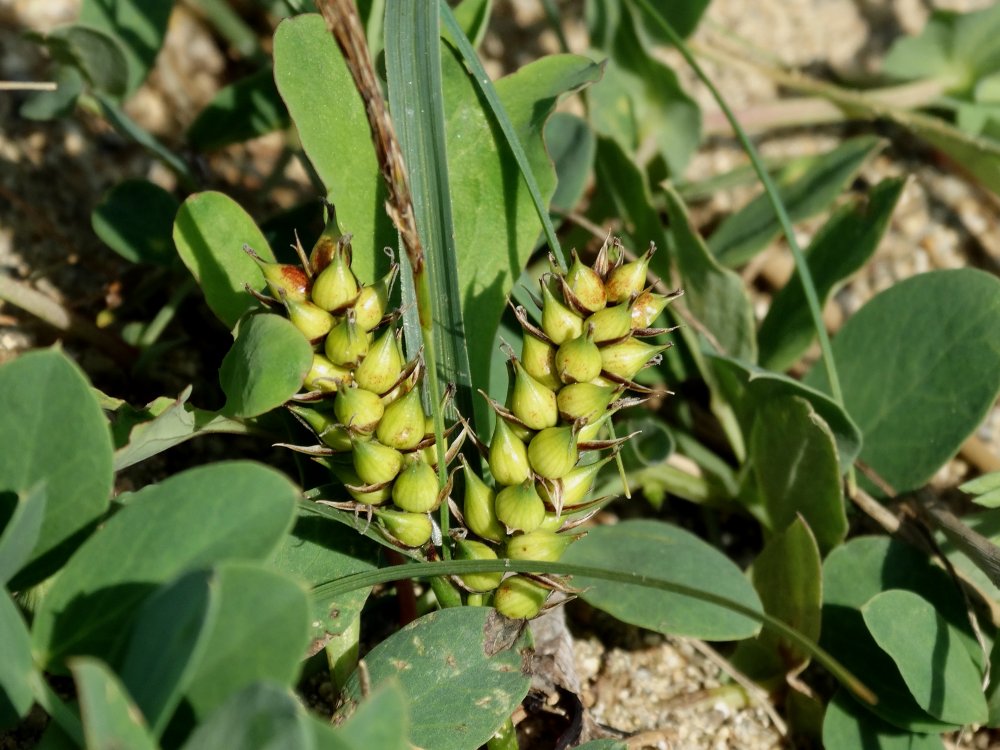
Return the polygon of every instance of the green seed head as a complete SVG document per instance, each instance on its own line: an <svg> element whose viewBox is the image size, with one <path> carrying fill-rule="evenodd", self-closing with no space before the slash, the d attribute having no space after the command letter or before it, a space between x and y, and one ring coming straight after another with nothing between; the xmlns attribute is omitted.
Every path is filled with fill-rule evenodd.
<svg viewBox="0 0 1000 750"><path fill-rule="evenodd" d="M655 293L650 290L646 290L641 293L631 306L632 328L637 329L648 328L654 323L673 297Z"/></svg>
<svg viewBox="0 0 1000 750"><path fill-rule="evenodd" d="M355 371L355 381L362 387L379 394L384 394L391 389L398 380L402 372L403 362L395 336L395 332L391 326L371 345L367 355Z"/></svg>
<svg viewBox="0 0 1000 750"><path fill-rule="evenodd" d="M630 308L626 303L610 306L592 314L586 319L585 325L593 327L593 341L601 343L618 339L628 334L632 328L632 317Z"/></svg>
<svg viewBox="0 0 1000 750"><path fill-rule="evenodd" d="M531 481L521 484L504 488L496 495L495 509L498 520L505 525L509 531L532 531L538 528L544 519L545 513L545 506Z"/></svg>
<svg viewBox="0 0 1000 750"><path fill-rule="evenodd" d="M555 393L530 375L525 369L519 360L514 359L515 379L511 400L511 411L532 430L537 430L556 425L558 419L558 413Z"/></svg>
<svg viewBox="0 0 1000 750"><path fill-rule="evenodd" d="M338 245L330 259L329 264L315 277L311 294L314 303L325 310L330 311L336 311L341 310L354 302L358 295L359 285L350 267L350 263L345 250L342 246Z"/></svg>
<svg viewBox="0 0 1000 750"><path fill-rule="evenodd" d="M472 540L464 540L460 539L455 541L455 549L454 558L460 560L496 560L497 556L494 550L486 544ZM483 592L495 590L502 580L503 572L463 574L461 579L466 588L474 592Z"/></svg>
<svg viewBox="0 0 1000 750"><path fill-rule="evenodd" d="M546 428L534 436L528 446L528 455L531 466L535 473L547 479L558 479L569 473L574 467L578 459L577 438L572 426Z"/></svg>
<svg viewBox="0 0 1000 750"><path fill-rule="evenodd" d="M530 619L536 616L548 597L549 591L536 583L522 576L512 576L503 581L494 594L493 604L499 613L511 619Z"/></svg>
<svg viewBox="0 0 1000 750"><path fill-rule="evenodd" d="M594 312L603 308L607 301L607 297L602 279L594 270L581 262L575 251L572 251L573 262L566 276L566 282L581 306L590 312Z"/></svg>
<svg viewBox="0 0 1000 750"><path fill-rule="evenodd" d="M490 443L489 454L489 466L494 479L500 485L518 485L529 477L530 471L527 448L523 442L515 436L509 425L501 417L497 416L495 429Z"/></svg>
<svg viewBox="0 0 1000 750"><path fill-rule="evenodd" d="M574 422L581 419L588 424L597 421L601 417L612 400L621 389L616 386L600 386L589 383L578 383L565 386L558 394L557 401L559 412L563 419L569 422Z"/></svg>
<svg viewBox="0 0 1000 750"><path fill-rule="evenodd" d="M384 412L384 407L378 395L361 387L350 387L339 390L334 401L334 412L338 420L353 432L363 435L370 435L375 429Z"/></svg>
<svg viewBox="0 0 1000 750"><path fill-rule="evenodd" d="M638 339L630 338L624 341L601 348L602 366L604 371L623 379L630 380L654 357L668 348L671 344L657 345L648 344Z"/></svg>
<svg viewBox="0 0 1000 750"><path fill-rule="evenodd" d="M646 285L646 278L649 262L655 249L652 245L649 251L635 261L628 262L611 270L605 283L606 290L609 304L628 302L632 296L640 294Z"/></svg>
<svg viewBox="0 0 1000 750"><path fill-rule="evenodd" d="M574 338L561 344L556 352L555 361L556 369L562 382L569 384L583 382L588 382L600 375L602 365L600 352L589 332L588 335Z"/></svg>
<svg viewBox="0 0 1000 750"><path fill-rule="evenodd" d="M285 297L283 301L287 310L289 319L313 345L318 344L334 325L334 318L327 312L309 301L299 301Z"/></svg>
<svg viewBox="0 0 1000 750"><path fill-rule="evenodd" d="M352 311L348 310L347 315L331 329L325 340L324 348L327 356L335 365L351 368L355 368L368 352L369 343L367 334L357 325Z"/></svg>
<svg viewBox="0 0 1000 750"><path fill-rule="evenodd" d="M416 385L409 391L389 404L385 409L385 413L377 428L377 437L382 443L400 450L412 450L424 439L426 418L423 409L419 389Z"/></svg>
<svg viewBox="0 0 1000 750"><path fill-rule="evenodd" d="M348 385L352 380L353 374L350 369L336 365L326 357L318 353L313 355L313 361L309 371L304 381L304 387L310 391L336 392L340 385Z"/></svg>
<svg viewBox="0 0 1000 750"><path fill-rule="evenodd" d="M463 471L465 482L465 487L463 509L463 514L466 526L479 537L495 542L501 542L506 536L506 532L496 517L495 508L495 493L472 470L468 465L463 465Z"/></svg>
<svg viewBox="0 0 1000 750"><path fill-rule="evenodd" d="M393 502L401 509L414 513L425 513L436 509L440 505L438 475L431 466L421 460L411 460L398 476L393 484L392 493Z"/></svg>
<svg viewBox="0 0 1000 750"><path fill-rule="evenodd" d="M373 485L391 481L398 475L402 467L403 461L402 454L393 448L382 444L375 440L354 440L352 456L356 473L365 484Z"/></svg>
<svg viewBox="0 0 1000 750"><path fill-rule="evenodd" d="M425 513L416 513L379 508L375 510L376 517L391 537L405 546L414 548L423 546L430 540L433 530L433 525L430 518Z"/></svg>
<svg viewBox="0 0 1000 750"><path fill-rule="evenodd" d="M541 286L543 296L542 315L542 328L547 336L557 345L581 335L583 331L583 319L558 299L556 295L551 288L552 282L544 279Z"/></svg>
<svg viewBox="0 0 1000 750"><path fill-rule="evenodd" d="M531 532L514 536L509 539L506 546L506 553L508 558L518 560L529 560L554 562L559 560L568 545L574 541L574 537L559 535L551 531L537 529Z"/></svg>
<svg viewBox="0 0 1000 750"><path fill-rule="evenodd" d="M557 374L555 363L555 355L556 351L554 347L525 331L522 344L521 361L526 371L539 382L552 390L556 390L562 385Z"/></svg>

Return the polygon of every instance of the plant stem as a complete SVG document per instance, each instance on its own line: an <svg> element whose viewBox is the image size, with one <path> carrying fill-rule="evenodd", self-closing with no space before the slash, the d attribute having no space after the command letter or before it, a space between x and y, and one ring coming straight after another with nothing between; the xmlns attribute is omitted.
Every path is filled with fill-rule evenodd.
<svg viewBox="0 0 1000 750"><path fill-rule="evenodd" d="M519 750L516 729L511 718L507 718L505 722L487 742L486 747L490 750Z"/></svg>

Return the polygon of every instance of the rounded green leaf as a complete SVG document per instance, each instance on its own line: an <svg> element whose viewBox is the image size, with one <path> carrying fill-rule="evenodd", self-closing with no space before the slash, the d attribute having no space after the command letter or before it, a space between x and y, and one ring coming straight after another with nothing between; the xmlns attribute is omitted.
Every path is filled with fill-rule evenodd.
<svg viewBox="0 0 1000 750"><path fill-rule="evenodd" d="M158 585L173 578L183 570L207 566L226 559L263 559L270 555L291 524L298 490L286 477L268 467L248 462L224 462L186 471L140 491L79 549L47 593L34 619L33 644L39 664L57 668L67 656L85 654L106 656L116 650L141 601Z"/></svg>
<svg viewBox="0 0 1000 750"><path fill-rule="evenodd" d="M198 719L203 719L233 693L259 681L290 686L297 673L308 642L310 614L306 590L283 574L253 564L229 562L217 566L214 585L218 603L217 615L212 622L205 649L185 690L186 701Z"/></svg>
<svg viewBox="0 0 1000 750"><path fill-rule="evenodd" d="M480 607L456 607L435 612L418 619L378 645L365 658L373 687L397 679L409 703L412 718L411 739L416 746L445 750L473 750L486 742L527 694L531 677L522 671L528 648L527 639L519 624L497 615L492 609ZM345 688L348 703L341 713L350 712L361 699L358 675L354 673Z"/></svg>
<svg viewBox="0 0 1000 750"><path fill-rule="evenodd" d="M274 409L287 401L299 390L312 363L313 353L310 344L300 331L288 320L279 315L265 313L251 316L241 322L234 344L222 362L219 374L221 386L227 397L223 413L238 417L253 417Z"/></svg>
<svg viewBox="0 0 1000 750"><path fill-rule="evenodd" d="M879 719L856 702L844 689L840 689L827 706L823 723L822 735L824 747L832 749L864 748L864 750L944 750L944 744L937 734L919 734L899 729Z"/></svg>
<svg viewBox="0 0 1000 750"><path fill-rule="evenodd" d="M288 112L276 89L271 68L265 67L220 90L198 115L187 131L188 143L200 150L215 150L231 144L252 139L287 126L289 122Z"/></svg>
<svg viewBox="0 0 1000 750"><path fill-rule="evenodd" d="M724 597L752 610L762 611L762 604L750 583L737 566L720 552L689 532L662 522L642 520L595 528L567 549L562 559L566 563L603 568L607 570L641 574L691 587L719 597ZM573 585L584 590L580 598L624 621L662 633L714 640L734 640L753 636L761 629L758 621L720 606L680 594L654 590L640 586L574 576Z"/></svg>
<svg viewBox="0 0 1000 750"><path fill-rule="evenodd" d="M162 188L146 180L127 180L117 185L107 192L91 214L91 224L98 237L119 255L135 263L144 262L169 265L175 257L171 241L171 234L174 220L179 204L173 196Z"/></svg>
<svg viewBox="0 0 1000 750"><path fill-rule="evenodd" d="M17 496L15 508L0 533L0 585L5 585L24 565L29 558L38 541L44 519L47 502L46 482L42 479L34 488Z"/></svg>
<svg viewBox="0 0 1000 750"><path fill-rule="evenodd" d="M191 195L181 206L176 215L173 230L174 243L182 260L201 286L208 305L227 328L232 329L243 314L259 305L246 291L244 283L261 292L265 286L264 278L255 261L243 251L243 245L248 243L263 259L274 262L275 258L265 238L251 217L233 200L221 193L209 191Z"/></svg>
<svg viewBox="0 0 1000 750"><path fill-rule="evenodd" d="M956 724L979 724L985 722L988 714L986 701L981 685L982 673L974 663L958 632L939 614L929 602L913 592L902 590L889 590L876 595L861 608L865 623L877 643L894 661L917 703L929 713L942 720Z"/></svg>
<svg viewBox="0 0 1000 750"><path fill-rule="evenodd" d="M264 748L271 750L307 750L315 747L308 714L288 690L280 686L263 682L254 684L232 695L198 727L183 746L183 750L260 750Z"/></svg>
<svg viewBox="0 0 1000 750"><path fill-rule="evenodd" d="M94 88L115 97L121 97L126 92L128 71L125 52L120 39L97 27L80 24L76 24L52 30L45 42L54 58L62 62L76 65Z"/></svg>
<svg viewBox="0 0 1000 750"><path fill-rule="evenodd" d="M328 723L316 728L318 747L325 750L408 750L415 746L409 741L410 711L405 694L397 680L390 679L372 694L366 697L348 720L335 729L330 729ZM392 717L388 722L385 717Z"/></svg>
<svg viewBox="0 0 1000 750"><path fill-rule="evenodd" d="M31 683L34 672L30 638L27 627L17 607L6 590L0 588L0 729L6 728L15 724L28 713L34 701Z"/></svg>
<svg viewBox="0 0 1000 750"><path fill-rule="evenodd" d="M156 743L151 735L141 714L117 677L106 665L97 659L82 658L73 661L71 665L79 700L81 717L87 747L104 749L125 748L132 750L154 750Z"/></svg>
<svg viewBox="0 0 1000 750"><path fill-rule="evenodd" d="M847 410L865 436L861 458L900 493L922 486L959 448L985 416L1000 391L1000 348L996 331L1000 331L1000 279L974 268L931 272L908 278L876 296L849 320L832 342ZM805 382L827 388L822 366L813 368Z"/></svg>
<svg viewBox="0 0 1000 750"><path fill-rule="evenodd" d="M557 177L557 185L551 200L552 206L567 211L574 210L582 197L593 168L596 149L596 138L586 121L575 115L565 112L556 112L544 126L544 140L555 166Z"/></svg>
<svg viewBox="0 0 1000 750"><path fill-rule="evenodd" d="M124 93L132 93L143 81L154 63L166 33L170 14L174 4L173 0L115 0L111 2L104 0L85 0L81 12L81 21L112 34L119 41L127 66L127 85Z"/></svg>
<svg viewBox="0 0 1000 750"><path fill-rule="evenodd" d="M97 521L108 507L112 483L112 440L105 417L82 372L58 349L27 353L0 368L0 483L0 490L19 494L31 491L39 481L46 481L47 502L39 536L25 568L10 584L13 589L24 588L43 579L69 557L80 532Z"/></svg>

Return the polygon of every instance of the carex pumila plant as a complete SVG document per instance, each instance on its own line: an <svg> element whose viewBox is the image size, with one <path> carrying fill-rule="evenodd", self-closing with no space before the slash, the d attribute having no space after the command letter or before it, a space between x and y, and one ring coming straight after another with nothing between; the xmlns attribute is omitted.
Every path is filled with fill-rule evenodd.
<svg viewBox="0 0 1000 750"><path fill-rule="evenodd" d="M259 264L272 296L255 295L273 309L282 311L314 348L312 364L301 391L285 406L319 441L311 446L282 445L311 455L326 464L353 500L331 504L375 516L380 531L392 542L405 547L420 548L431 540L435 527L430 514L440 506L450 487L439 488L434 430L421 398L423 367L419 354L407 362L400 346L399 312L389 309L392 287L399 266L394 262L383 277L371 283L361 283L352 270L351 235L340 232L331 206L327 226L309 254L297 243L301 266L264 262L250 247L245 249ZM445 455L450 461L461 444L461 433Z"/></svg>
<svg viewBox="0 0 1000 750"><path fill-rule="evenodd" d="M478 443L488 471L479 476L469 461L463 460L463 504L452 509L464 528L456 530L456 557L464 559L504 558L555 562L578 536L574 530L611 499L590 497L597 475L631 435L617 438L607 429L612 416L622 408L640 404L651 391L633 380L643 368L657 363L668 344L650 344L643 339L668 332L652 326L667 304L679 294L662 295L647 287L648 264L655 249L628 263L620 243L606 240L592 265L585 265L574 252L570 269L563 274L552 260L553 271L541 276L540 324L532 323L524 307L513 307L522 328L521 357L506 346L512 378L505 405L496 402L481 392L497 415L489 444ZM540 612L552 590L568 591L566 582L553 576L518 575L507 577L466 576L456 582L472 595L489 600L501 613L514 618L532 618Z"/></svg>

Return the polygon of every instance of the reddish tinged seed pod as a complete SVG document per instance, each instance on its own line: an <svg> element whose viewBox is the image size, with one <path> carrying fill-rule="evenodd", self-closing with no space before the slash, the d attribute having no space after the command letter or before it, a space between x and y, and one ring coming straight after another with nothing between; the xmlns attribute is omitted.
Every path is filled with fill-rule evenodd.
<svg viewBox="0 0 1000 750"><path fill-rule="evenodd" d="M670 296L659 294L647 289L638 296L631 306L632 329L642 329L651 327L656 321L667 305L675 296Z"/></svg>
<svg viewBox="0 0 1000 750"><path fill-rule="evenodd" d="M499 613L511 619L530 619L537 616L548 597L549 591L531 580L519 575L504 579L494 594L493 604Z"/></svg>
<svg viewBox="0 0 1000 750"><path fill-rule="evenodd" d="M530 375L516 357L513 361L515 369L515 380L510 403L511 410L530 430L537 430L556 425L558 421L558 413L555 393Z"/></svg>
<svg viewBox="0 0 1000 750"><path fill-rule="evenodd" d="M504 488L496 495L495 510L498 520L505 525L509 531L532 531L538 528L544 519L545 513L545 506L531 481L527 481L521 484Z"/></svg>
<svg viewBox="0 0 1000 750"><path fill-rule="evenodd" d="M575 466L579 456L576 435L572 426L552 427L541 431L534 436L528 446L528 457L532 468L537 475L549 479L558 479L569 473Z"/></svg>
<svg viewBox="0 0 1000 750"><path fill-rule="evenodd" d="M304 270L298 266L267 261L262 258L247 245L244 245L244 250L256 262L262 273L269 289L274 296L280 299L283 295L289 299L293 299L297 301L309 301L310 281Z"/></svg>
<svg viewBox="0 0 1000 750"><path fill-rule="evenodd" d="M646 278L650 259L655 251L655 246L651 245L649 250L637 260L626 263L611 270L605 283L606 290L609 304L628 302L632 296L640 294L646 286Z"/></svg>

